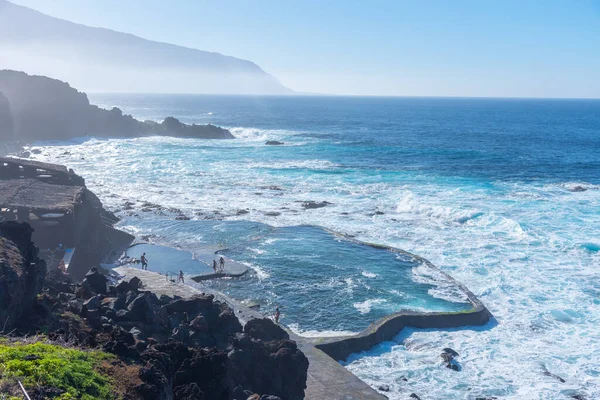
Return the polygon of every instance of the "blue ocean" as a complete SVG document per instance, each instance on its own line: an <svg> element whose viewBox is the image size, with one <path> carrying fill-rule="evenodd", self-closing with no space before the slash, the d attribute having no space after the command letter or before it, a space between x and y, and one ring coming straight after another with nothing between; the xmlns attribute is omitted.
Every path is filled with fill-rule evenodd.
<svg viewBox="0 0 600 400"><path fill-rule="evenodd" d="M447 330L404 330L395 340L342 361L347 368L373 386L390 385L390 399L405 399L413 391L424 399L471 399L487 397L526 399L600 398L600 333L600 100L334 97L283 97L93 94L91 102L107 109L115 106L141 120L160 120L171 115L186 123L211 124L227 127L237 139L224 141L149 137L126 139L79 138L68 143L39 143L37 159L63 163L74 169L109 208L123 218L120 227L150 242L196 252L217 249L251 269L245 277L203 283L245 302L259 305L266 314L281 306L282 322L302 336L330 336L360 331L377 318L399 309L459 311L467 307L463 298L410 256L377 250L348 239L394 246L425 258L464 284L484 302L495 318L486 326ZM459 373L443 368L439 354L444 346L458 350L463 370ZM323 208L306 207L307 202L319 203ZM269 140L280 141L283 145L267 146Z"/></svg>

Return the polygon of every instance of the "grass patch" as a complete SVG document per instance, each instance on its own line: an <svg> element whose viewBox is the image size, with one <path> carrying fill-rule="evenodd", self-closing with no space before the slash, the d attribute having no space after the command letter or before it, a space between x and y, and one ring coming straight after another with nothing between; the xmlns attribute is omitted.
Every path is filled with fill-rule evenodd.
<svg viewBox="0 0 600 400"><path fill-rule="evenodd" d="M111 400L115 399L111 378L99 373L98 368L102 363L115 357L99 351L86 351L38 342L31 344L0 344L0 379L4 381L20 379L26 388L31 390L41 387L51 387L60 389L64 392L55 399L62 400Z"/></svg>

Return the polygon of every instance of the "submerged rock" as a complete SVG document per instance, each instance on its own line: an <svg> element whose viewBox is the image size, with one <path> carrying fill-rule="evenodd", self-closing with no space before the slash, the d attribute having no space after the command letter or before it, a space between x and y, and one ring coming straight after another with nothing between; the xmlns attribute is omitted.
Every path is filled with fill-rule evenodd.
<svg viewBox="0 0 600 400"><path fill-rule="evenodd" d="M325 201L319 202L311 201L307 201L302 203L302 207L306 209L313 209L322 208L332 204L332 203Z"/></svg>
<svg viewBox="0 0 600 400"><path fill-rule="evenodd" d="M385 384L383 384L378 387L378 389L379 391L388 392L390 391L390 389L389 385Z"/></svg>
<svg viewBox="0 0 600 400"><path fill-rule="evenodd" d="M283 145L286 143L274 140L273 140L266 141L265 145Z"/></svg>

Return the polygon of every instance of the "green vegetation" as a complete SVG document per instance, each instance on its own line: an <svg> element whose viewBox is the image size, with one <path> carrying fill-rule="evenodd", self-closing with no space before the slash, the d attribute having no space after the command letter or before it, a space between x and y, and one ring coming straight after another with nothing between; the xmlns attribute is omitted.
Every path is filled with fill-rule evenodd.
<svg viewBox="0 0 600 400"><path fill-rule="evenodd" d="M98 372L97 367L104 361L111 360L114 356L98 351L89 352L38 342L33 344L5 343L0 343L0 381L15 380L19 378L26 388L51 387L60 389L65 392L56 399L61 400L73 400L77 399L88 400L111 400L115 398L110 378L104 376Z"/></svg>

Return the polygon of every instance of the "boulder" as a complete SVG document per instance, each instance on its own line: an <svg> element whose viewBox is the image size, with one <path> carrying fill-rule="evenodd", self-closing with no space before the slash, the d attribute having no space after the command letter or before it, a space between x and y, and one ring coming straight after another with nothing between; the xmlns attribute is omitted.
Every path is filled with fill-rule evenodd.
<svg viewBox="0 0 600 400"><path fill-rule="evenodd" d="M313 209L322 208L332 204L332 203L325 201L320 202L310 201L306 201L302 203L302 207L305 209Z"/></svg>
<svg viewBox="0 0 600 400"><path fill-rule="evenodd" d="M115 288L116 293L120 294L123 293L123 294L128 292L130 287L128 282L125 281L121 281Z"/></svg>
<svg viewBox="0 0 600 400"><path fill-rule="evenodd" d="M273 140L266 141L265 145L283 145L286 143L274 140Z"/></svg>
<svg viewBox="0 0 600 400"><path fill-rule="evenodd" d="M244 328L244 332L250 337L254 339L258 339L266 341L289 339L289 335L286 331L276 324L269 318L264 318L260 319L253 319L247 322Z"/></svg>
<svg viewBox="0 0 600 400"><path fill-rule="evenodd" d="M85 276L83 280L82 285L90 288L93 293L100 294L107 294L107 287L108 279L101 273L100 273L96 267L93 267Z"/></svg>
<svg viewBox="0 0 600 400"><path fill-rule="evenodd" d="M129 311L129 318L133 321L152 321L154 317L154 305L156 301L154 299L156 296L149 292L145 292L138 295L127 307Z"/></svg>
<svg viewBox="0 0 600 400"><path fill-rule="evenodd" d="M129 289L133 291L139 290L141 287L141 280L136 276L135 276L131 278L128 283Z"/></svg>
<svg viewBox="0 0 600 400"><path fill-rule="evenodd" d="M98 294L90 298L83 302L83 306L85 311L95 310L99 309L101 307L103 298L102 295Z"/></svg>
<svg viewBox="0 0 600 400"><path fill-rule="evenodd" d="M168 315L174 313L197 313L202 310L208 309L212 307L213 303L214 296L209 294L209 295L203 294L205 295L197 295L189 299L179 299L171 301L170 303L160 308Z"/></svg>

